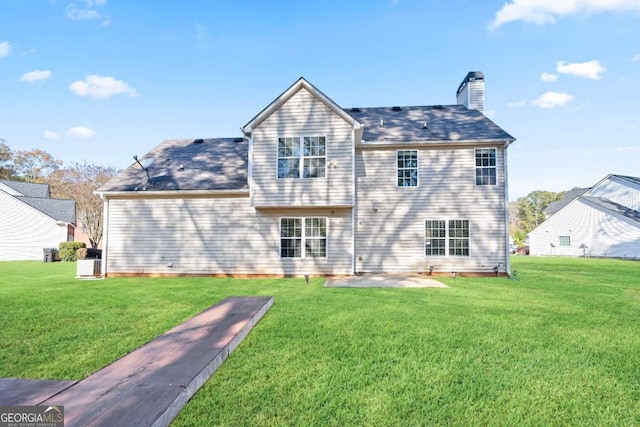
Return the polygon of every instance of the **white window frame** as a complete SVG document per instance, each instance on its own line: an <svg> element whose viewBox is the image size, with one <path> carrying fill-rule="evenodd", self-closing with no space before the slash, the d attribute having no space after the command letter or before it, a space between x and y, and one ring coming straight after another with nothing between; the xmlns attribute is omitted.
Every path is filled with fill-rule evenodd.
<svg viewBox="0 0 640 427"><path fill-rule="evenodd" d="M296 180L301 179L307 180L308 179L327 179L328 167L327 155L328 149L328 139L327 135L292 135L290 136L281 136L277 137L276 150L276 179L283 180L288 179L292 179ZM304 146L305 138L324 138L324 156L304 156ZM279 177L279 165L280 161L286 159L298 159L298 177ZM305 160L313 160L315 159L324 159L324 175L317 177L304 177L305 165ZM283 139L298 139L298 155L296 156L280 157L280 141Z"/></svg>
<svg viewBox="0 0 640 427"><path fill-rule="evenodd" d="M423 225L424 227L423 258L443 258L447 257L456 258L467 258L471 256L471 221L464 218L456 218L452 219L448 218L429 218L424 220ZM444 255L427 255L427 241L434 239L431 236L427 237L427 221L443 221L445 234L444 239L445 243L444 250ZM452 237L450 231L450 226L452 221L466 221L467 225L468 235L467 237ZM455 250L457 248L452 248L451 242L454 240L467 240L467 246L468 254L456 255L458 254L451 254L451 250ZM437 237L438 239L442 239L441 237Z"/></svg>
<svg viewBox="0 0 640 427"><path fill-rule="evenodd" d="M493 147L484 147L480 148L474 148L474 182L476 186L496 186L498 183L498 152L497 148ZM478 165L478 152L484 150L492 150L494 153L494 165ZM479 178L477 174L479 170L492 170L494 171L495 183L478 183L478 178ZM483 181L489 177L485 177L481 175L480 178Z"/></svg>
<svg viewBox="0 0 640 427"><path fill-rule="evenodd" d="M415 188L419 187L419 167L420 163L419 154L419 150L415 149L396 149L395 164L395 180L397 188ZM413 169L412 167L406 168L400 168L398 164L398 157L400 152L416 152L416 168L415 166L416 174L416 185L409 185L405 186L399 184L399 178L398 174L400 170L409 170Z"/></svg>
<svg viewBox="0 0 640 427"><path fill-rule="evenodd" d="M322 216L298 217L290 217L280 217L278 221L279 223L279 251L281 259L293 259L316 258L328 258L329 242L328 243L329 229L329 222L328 217ZM282 237L282 220L290 220L288 219L300 220L301 228L301 237ZM283 256L282 251L283 248L282 243L283 239L300 240L301 244L300 257L293 257ZM323 220L324 224L325 236L307 236L307 221L318 220L318 219ZM315 256L307 254L307 241L312 241L315 240L324 240L325 244L324 251L324 256Z"/></svg>

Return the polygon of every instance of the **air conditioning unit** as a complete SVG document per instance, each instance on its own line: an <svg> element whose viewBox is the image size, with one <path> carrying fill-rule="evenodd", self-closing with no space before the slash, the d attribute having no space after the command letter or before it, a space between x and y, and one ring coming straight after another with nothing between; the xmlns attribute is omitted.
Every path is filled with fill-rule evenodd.
<svg viewBox="0 0 640 427"><path fill-rule="evenodd" d="M101 259L85 259L77 261L77 269L76 278L80 279L87 278L95 278L101 276Z"/></svg>

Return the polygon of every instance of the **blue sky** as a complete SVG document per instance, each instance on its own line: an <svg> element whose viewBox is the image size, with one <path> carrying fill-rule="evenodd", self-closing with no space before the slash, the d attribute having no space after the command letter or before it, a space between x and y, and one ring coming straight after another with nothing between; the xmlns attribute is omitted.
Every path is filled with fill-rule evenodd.
<svg viewBox="0 0 640 427"><path fill-rule="evenodd" d="M83 161L121 168L130 165L134 154L142 155L166 138L239 137L239 128L302 75L342 107L455 104L455 91L467 72L479 70L485 74L485 114L518 139L509 149L510 196L512 200L536 189L559 191L578 186L591 186L610 173L640 176L640 1L636 0L450 0L258 1L0 0L0 135L14 151L41 148L66 162Z"/></svg>

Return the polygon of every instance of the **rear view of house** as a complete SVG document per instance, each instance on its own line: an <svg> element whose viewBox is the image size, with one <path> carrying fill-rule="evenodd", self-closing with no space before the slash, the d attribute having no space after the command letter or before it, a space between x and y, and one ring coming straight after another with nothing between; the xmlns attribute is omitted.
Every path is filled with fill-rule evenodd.
<svg viewBox="0 0 640 427"><path fill-rule="evenodd" d="M75 225L75 200L54 199L50 197L48 184L31 183L12 181L0 180L0 261L17 260L43 260L43 248L57 248L62 241L73 241Z"/></svg>
<svg viewBox="0 0 640 427"><path fill-rule="evenodd" d="M456 94L460 104L449 105L342 108L302 77L242 127L242 135L234 138L167 140L96 191L105 200L105 227L103 269L104 275L162 274L253 275L345 275L386 272L415 272L485 274L508 273L507 148L515 139L482 114L484 95L484 75L478 72L467 74Z"/></svg>

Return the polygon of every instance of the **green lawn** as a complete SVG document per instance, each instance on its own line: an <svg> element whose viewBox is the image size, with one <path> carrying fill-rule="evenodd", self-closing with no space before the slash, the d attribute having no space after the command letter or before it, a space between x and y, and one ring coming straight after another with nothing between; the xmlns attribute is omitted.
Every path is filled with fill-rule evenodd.
<svg viewBox="0 0 640 427"><path fill-rule="evenodd" d="M403 425L629 425L640 425L640 262L609 260L513 257L513 269L518 270L518 281L501 278L443 278L449 289L350 289L322 288L323 279L314 279L306 286L303 279L253 280L198 278L74 280L75 264L0 262L0 377L80 379L229 295L274 295L277 302L209 382L196 394L174 423L179 426L208 425Z"/></svg>

